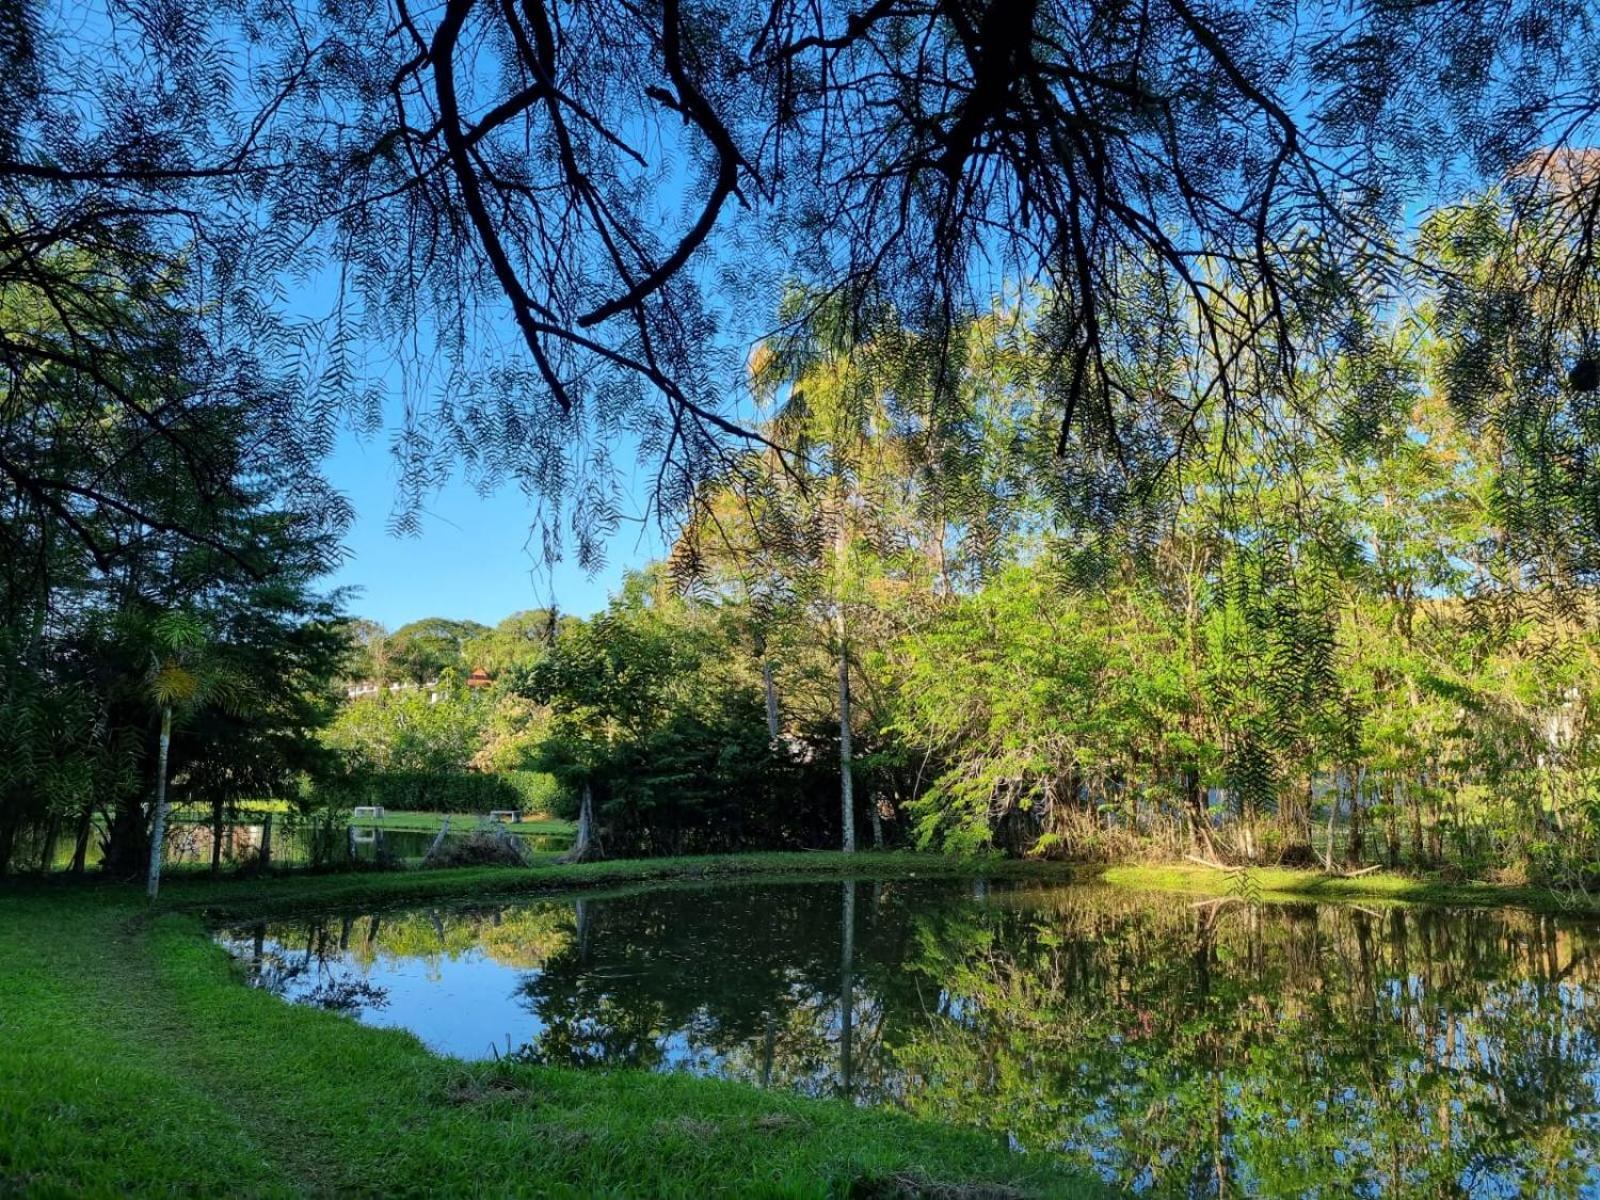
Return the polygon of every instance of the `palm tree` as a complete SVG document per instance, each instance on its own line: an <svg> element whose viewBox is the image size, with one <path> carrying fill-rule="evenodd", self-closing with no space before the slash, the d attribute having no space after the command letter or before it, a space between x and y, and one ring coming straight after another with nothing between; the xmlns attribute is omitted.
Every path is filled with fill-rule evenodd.
<svg viewBox="0 0 1600 1200"><path fill-rule="evenodd" d="M150 665L144 688L161 715L151 830L151 843L146 895L153 902L158 895L168 811L167 796L169 754L174 713L189 714L213 702L233 707L246 689L243 681L214 654L214 643L204 621L193 613L174 611L159 616L149 627Z"/></svg>

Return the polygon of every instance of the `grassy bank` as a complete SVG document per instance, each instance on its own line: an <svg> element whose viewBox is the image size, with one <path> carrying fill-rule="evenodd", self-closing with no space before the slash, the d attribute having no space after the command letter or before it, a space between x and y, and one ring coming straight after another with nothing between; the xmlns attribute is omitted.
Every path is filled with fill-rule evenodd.
<svg viewBox="0 0 1600 1200"><path fill-rule="evenodd" d="M676 1076L463 1063L433 1055L408 1033L371 1028L241 986L229 961L206 937L199 910L235 909L540 890L555 887L611 887L666 877L727 878L756 872L806 876L841 870L837 855L805 855L563 867L524 872L466 871L175 885L154 914L131 888L49 886L0 891L0 1195L211 1195L844 1196L1096 1196L1104 1190L1037 1160L1009 1154L990 1138L835 1102L809 1101L734 1084ZM849 863L851 869L911 875L940 869L926 858L870 855Z"/></svg>
<svg viewBox="0 0 1600 1200"><path fill-rule="evenodd" d="M1317 871L1262 867L1243 872L1225 872L1200 866L1136 865L1109 868L1095 873L1095 878L1115 886L1213 897L1237 895L1268 901L1337 901L1407 903L1464 906L1516 906L1543 912L1600 914L1600 896L1564 892L1536 886L1515 886L1479 881L1455 881L1437 875L1375 872L1357 877L1330 876Z"/></svg>

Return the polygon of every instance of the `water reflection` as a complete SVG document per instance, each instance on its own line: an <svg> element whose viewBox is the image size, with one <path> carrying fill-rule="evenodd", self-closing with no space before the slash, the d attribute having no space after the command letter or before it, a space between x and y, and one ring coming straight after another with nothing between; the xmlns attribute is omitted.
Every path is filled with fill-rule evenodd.
<svg viewBox="0 0 1600 1200"><path fill-rule="evenodd" d="M1083 887L1040 889L906 881L663 891L625 898L343 916L230 930L224 937L258 982L291 998L342 1007L373 1023L407 1026L438 1050L475 1057L516 1047L534 1061L698 1071L813 1094L900 1106L930 1118L991 1128L1030 1150L1056 1150L1150 1196L1600 1196L1600 1020L1592 1000L1599 929L1591 924L1524 913L1202 903Z"/></svg>

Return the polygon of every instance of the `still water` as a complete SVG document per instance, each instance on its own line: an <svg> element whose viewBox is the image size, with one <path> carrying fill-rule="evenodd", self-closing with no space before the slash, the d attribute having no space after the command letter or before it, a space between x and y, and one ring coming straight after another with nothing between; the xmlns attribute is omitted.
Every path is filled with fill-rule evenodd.
<svg viewBox="0 0 1600 1200"><path fill-rule="evenodd" d="M1209 902L1091 887L909 881L664 889L621 897L339 914L230 928L218 934L258 986L377 1025L406 1027L439 1052L475 1059L510 1052L538 1062L692 1071L815 1095L836 1095L993 1131L1021 1151L1059 1153L1145 1196L1600 1196L1600 1012L1595 1005L1600 924L1517 912Z"/></svg>

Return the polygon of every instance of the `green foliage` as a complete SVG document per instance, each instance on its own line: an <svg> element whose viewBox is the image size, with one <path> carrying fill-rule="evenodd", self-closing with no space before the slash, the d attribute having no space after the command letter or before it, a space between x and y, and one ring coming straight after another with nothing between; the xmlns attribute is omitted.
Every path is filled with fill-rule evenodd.
<svg viewBox="0 0 1600 1200"><path fill-rule="evenodd" d="M511 806L525 813L537 813L558 814L566 812L571 806L571 798L562 788L558 780L551 773L529 770L497 772L495 776L515 791L519 802Z"/></svg>
<svg viewBox="0 0 1600 1200"><path fill-rule="evenodd" d="M676 853L745 847L819 844L830 824L831 787L785 745L769 739L760 692L749 666L728 655L724 630L704 614L635 577L604 614L568 625L548 652L515 684L526 696L549 710L549 720L534 761L559 780L570 798L588 784L596 799L606 852L619 854Z"/></svg>
<svg viewBox="0 0 1600 1200"><path fill-rule="evenodd" d="M327 717L326 690L344 647L327 629L337 610L314 584L333 562L348 506L326 488L308 443L300 390L260 360L258 346L229 345L233 330L217 309L200 318L190 288L199 262L167 259L149 236L136 205L110 220L99 202L84 200L61 238L20 220L49 221L59 207L8 206L0 227L0 334L10 366L0 384L0 647L0 726L16 732L0 797L0 873L25 849L32 866L58 835L71 839L81 868L92 836L103 830L109 867L132 872L147 858L156 732L166 712L175 719L170 770L175 799L213 804L291 791L297 774L316 767L315 730ZM27 40L8 39L4 54L30 51Z"/></svg>
<svg viewBox="0 0 1600 1200"><path fill-rule="evenodd" d="M559 806L560 790L550 776L535 772L493 774L470 772L389 771L358 771L326 780L315 790L314 802L346 812L356 806L380 806L393 811L439 812L483 815L495 810L550 811L553 804Z"/></svg>
<svg viewBox="0 0 1600 1200"><path fill-rule="evenodd" d="M476 622L430 617L400 627L385 639L386 678L379 681L397 680L419 685L431 684L447 670L453 670L463 677L476 665L465 662L464 651L470 641L488 633L488 628Z"/></svg>
<svg viewBox="0 0 1600 1200"><path fill-rule="evenodd" d="M352 771L443 773L466 771L476 752L489 715L488 702L460 685L458 678L445 677L434 688L408 687L356 699L345 705L323 735L326 746L340 753Z"/></svg>
<svg viewBox="0 0 1600 1200"><path fill-rule="evenodd" d="M514 613L498 622L493 629L474 634L462 644L462 663L468 670L482 668L495 678L507 671L523 668L540 658L556 633L561 620L552 609L532 609Z"/></svg>

